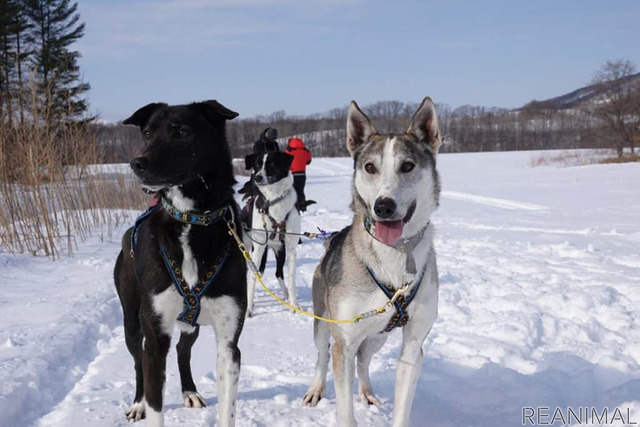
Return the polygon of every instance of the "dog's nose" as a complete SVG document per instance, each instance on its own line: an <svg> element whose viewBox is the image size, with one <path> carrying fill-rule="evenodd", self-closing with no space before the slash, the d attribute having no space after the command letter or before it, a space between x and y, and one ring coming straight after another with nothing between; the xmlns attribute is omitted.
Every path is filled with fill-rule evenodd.
<svg viewBox="0 0 640 427"><path fill-rule="evenodd" d="M376 215L382 219L387 219L391 217L395 212L397 207L396 203L392 198L381 197L375 200L374 207L374 211Z"/></svg>
<svg viewBox="0 0 640 427"><path fill-rule="evenodd" d="M262 175L255 175L254 177L254 181L257 183L262 183L264 179Z"/></svg>
<svg viewBox="0 0 640 427"><path fill-rule="evenodd" d="M136 175L140 175L148 168L149 160L145 157L139 157L132 159L130 162L130 166Z"/></svg>

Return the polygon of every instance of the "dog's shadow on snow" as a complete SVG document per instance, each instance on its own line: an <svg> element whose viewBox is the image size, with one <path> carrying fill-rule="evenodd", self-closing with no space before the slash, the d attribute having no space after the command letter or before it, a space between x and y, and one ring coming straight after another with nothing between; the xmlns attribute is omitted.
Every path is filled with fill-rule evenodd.
<svg viewBox="0 0 640 427"><path fill-rule="evenodd" d="M543 364L544 370L528 375L494 363L489 363L477 369L449 363L439 359L425 358L423 368L412 409L411 420L425 420L425 425L443 426L454 425L492 426L503 425L523 425L523 408L548 408L549 420L558 406L567 415L566 408L571 407L576 413L581 408L597 408L600 414L603 408L609 408L610 418L614 408L619 408L624 415L628 412L623 403L636 400L640 394L640 378L630 379L628 374L614 369L598 366L567 352L548 353ZM385 402L393 402L395 371L373 372L371 376L375 391Z"/></svg>
<svg viewBox="0 0 640 427"><path fill-rule="evenodd" d="M305 384L283 384L264 388L245 391L240 391L238 394L238 399L247 400L266 400L273 401L276 396L286 396L287 402L289 404L298 404L302 407L302 398L309 386Z"/></svg>

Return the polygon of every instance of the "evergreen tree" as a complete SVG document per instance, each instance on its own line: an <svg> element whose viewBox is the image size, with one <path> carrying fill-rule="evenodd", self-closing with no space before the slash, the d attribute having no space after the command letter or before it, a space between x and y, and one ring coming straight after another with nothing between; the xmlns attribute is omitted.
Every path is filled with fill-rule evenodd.
<svg viewBox="0 0 640 427"><path fill-rule="evenodd" d="M4 121L10 120L12 115L12 105L11 101L12 85L14 78L15 39L13 33L15 22L15 15L17 11L17 6L15 0L0 0L0 118Z"/></svg>
<svg viewBox="0 0 640 427"><path fill-rule="evenodd" d="M77 11L77 3L71 4L70 0L22 0L24 13L31 23L31 27L29 31L29 43L33 46L32 64L36 79L38 83L42 106L41 116L49 122L54 121L71 121L80 117L88 108L87 100L83 98L84 93L90 89L90 85L80 81L80 72L78 64L79 52L71 50L71 45L84 35L85 23L79 23L80 17Z"/></svg>
<svg viewBox="0 0 640 427"><path fill-rule="evenodd" d="M0 120L10 123L14 118L16 110L19 114L20 124L24 122L23 82L25 63L29 51L25 49L25 34L29 27L29 23L22 11L20 0L0 0Z"/></svg>

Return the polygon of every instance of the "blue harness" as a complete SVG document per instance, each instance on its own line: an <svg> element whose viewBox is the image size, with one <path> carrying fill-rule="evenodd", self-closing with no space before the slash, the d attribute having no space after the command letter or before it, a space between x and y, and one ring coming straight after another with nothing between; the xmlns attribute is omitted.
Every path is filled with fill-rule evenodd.
<svg viewBox="0 0 640 427"><path fill-rule="evenodd" d="M197 320L201 309L200 301L202 296L215 280L226 261L230 252L228 244L223 255L218 258L204 278L191 288L186 281L176 261L171 259L162 244L160 250L165 266L170 275L174 285L183 298L184 308L177 320L193 326L198 326ZM213 212L208 212L201 214L190 212L181 212L171 205L164 199L162 199L162 206L172 219L189 224L204 226L208 226L221 219L230 208L228 205ZM138 238L138 230L142 222L158 209L158 204L149 209L137 218L132 229L131 238L130 256L134 258L134 251Z"/></svg>
<svg viewBox="0 0 640 427"><path fill-rule="evenodd" d="M402 327L409 321L409 316L406 312L407 307L413 300L421 284L426 268L425 268L421 274L416 284L408 296L401 295L393 302L396 309L396 313L392 317L383 332L389 332L396 327ZM396 291L393 287L385 284L380 281L368 266L367 270L378 286L390 300L392 298Z"/></svg>
<svg viewBox="0 0 640 427"><path fill-rule="evenodd" d="M165 266L169 272L173 282L179 293L182 295L184 303L184 309L177 319L192 326L198 326L197 320L199 316L201 307L200 302L202 296L215 280L227 259L229 252L228 247L223 256L218 258L209 272L205 275L205 279L200 280L192 289L186 281L175 261L170 259L164 247L161 247L161 252Z"/></svg>
<svg viewBox="0 0 640 427"><path fill-rule="evenodd" d="M137 218L132 229L130 247L130 254L131 258L134 258L134 248L137 243L138 233L138 229L142 222L150 216L156 209L157 205L151 207L145 212Z"/></svg>

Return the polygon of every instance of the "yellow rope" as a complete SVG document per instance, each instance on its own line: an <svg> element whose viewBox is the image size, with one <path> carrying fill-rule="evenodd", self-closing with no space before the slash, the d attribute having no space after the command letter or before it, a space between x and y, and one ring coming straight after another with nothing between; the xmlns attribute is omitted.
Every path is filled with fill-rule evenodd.
<svg viewBox="0 0 640 427"><path fill-rule="evenodd" d="M238 235L233 221L228 221L227 225L229 229L229 233L236 241L238 247L246 261L250 269L262 287L269 295L282 304L294 311L324 322L343 324L351 323L355 323L364 318L370 317L381 314L386 312L388 307L390 307L398 296L406 290L406 288L399 289L391 300L385 306L369 312L360 314L350 319L340 320L333 319L322 317L301 309L281 299L266 286L263 281L260 273L253 261L244 244L240 239Z"/></svg>
<svg viewBox="0 0 640 427"><path fill-rule="evenodd" d="M357 315L351 319L345 320L337 320L318 316L310 312L305 311L300 308L295 306L280 298L264 284L261 274L257 271L254 270L255 266L253 262L250 257L251 256L247 257L248 253L246 251L243 253L247 261L257 280L265 291L272 297L279 302L294 311L308 316L321 321L333 323L354 323L358 321L363 318L362 314Z"/></svg>

